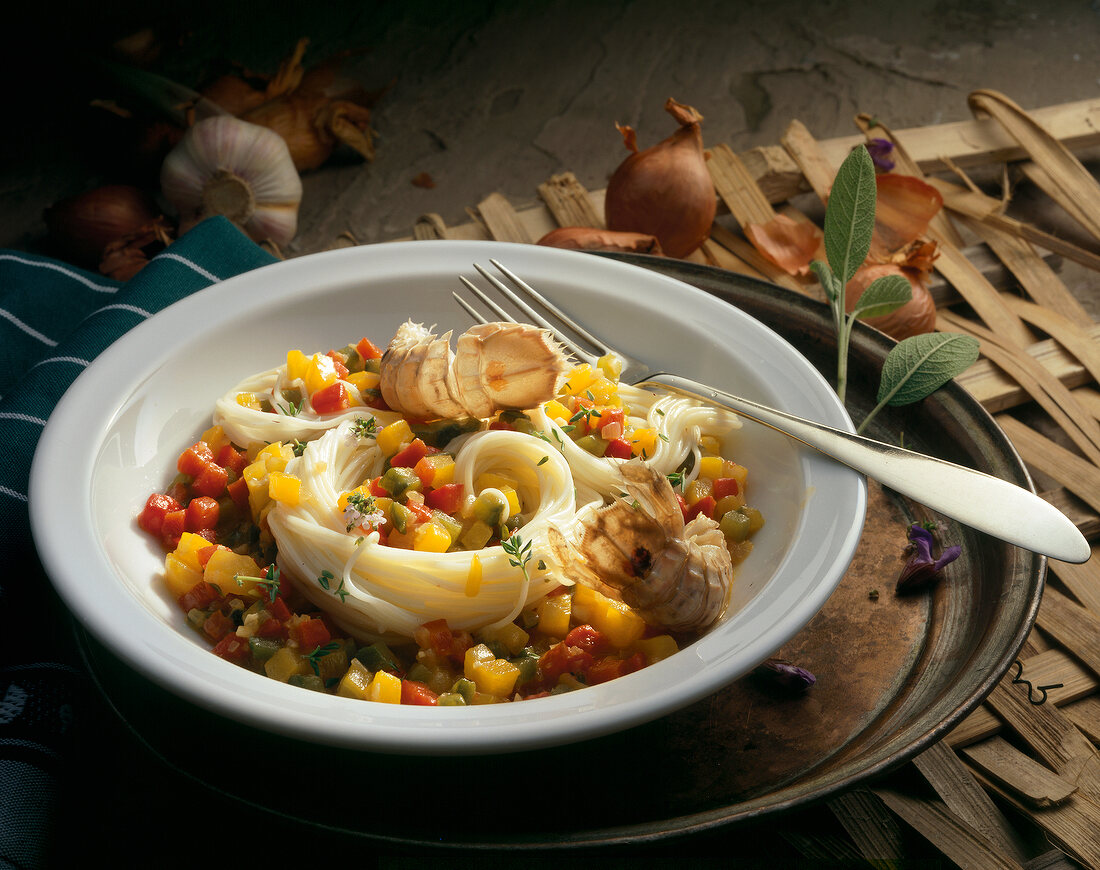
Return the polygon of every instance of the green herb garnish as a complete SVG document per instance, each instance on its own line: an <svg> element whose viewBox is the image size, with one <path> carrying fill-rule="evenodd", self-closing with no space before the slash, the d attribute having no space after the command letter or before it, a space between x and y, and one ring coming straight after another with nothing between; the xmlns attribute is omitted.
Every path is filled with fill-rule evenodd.
<svg viewBox="0 0 1100 870"><path fill-rule="evenodd" d="M370 419L358 418L352 423L352 433L358 437L368 438L372 438L376 436L378 429L375 417L371 415Z"/></svg>
<svg viewBox="0 0 1100 870"><path fill-rule="evenodd" d="M320 659L340 649L340 643L333 641L322 646L318 646L311 652L305 656L311 667L315 675L320 676L320 671L319 663Z"/></svg>
<svg viewBox="0 0 1100 870"><path fill-rule="evenodd" d="M274 602L279 592L281 582L279 569L273 562L267 569L263 577L259 577L237 574L234 575L234 579L237 583L237 585L243 587L245 579L251 581L257 584L265 586L268 592L270 602Z"/></svg>

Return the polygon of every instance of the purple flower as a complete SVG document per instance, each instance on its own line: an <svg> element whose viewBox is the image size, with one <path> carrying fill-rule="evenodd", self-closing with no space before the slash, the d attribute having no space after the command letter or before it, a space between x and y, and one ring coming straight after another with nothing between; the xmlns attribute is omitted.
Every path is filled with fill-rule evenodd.
<svg viewBox="0 0 1100 870"><path fill-rule="evenodd" d="M761 681L792 694L804 692L816 683L816 676L807 670L796 666L785 660L770 658L760 665L753 671L753 675Z"/></svg>
<svg viewBox="0 0 1100 870"><path fill-rule="evenodd" d="M894 168L895 162L889 158L894 148L893 143L886 139L882 138L874 138L866 143L866 147L876 168L881 171L888 172Z"/></svg>
<svg viewBox="0 0 1100 870"><path fill-rule="evenodd" d="M933 537L930 531L918 523L913 523L908 530L911 554L898 579L896 587L897 592L902 593L914 591L925 588L935 583L939 578L942 568L959 557L961 553L961 546L955 545L945 548L938 559L934 559L932 553Z"/></svg>

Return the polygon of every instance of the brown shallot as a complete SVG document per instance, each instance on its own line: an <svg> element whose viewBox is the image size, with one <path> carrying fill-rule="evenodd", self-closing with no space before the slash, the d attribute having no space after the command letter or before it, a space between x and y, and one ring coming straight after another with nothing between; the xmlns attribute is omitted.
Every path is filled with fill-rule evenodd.
<svg viewBox="0 0 1100 870"><path fill-rule="evenodd" d="M146 192L133 185L114 184L101 186L61 200L45 211L44 218L48 232L49 243L58 255L80 265L93 265L98 263L107 245L119 238L135 232L155 219L157 215L152 200Z"/></svg>
<svg viewBox="0 0 1100 870"><path fill-rule="evenodd" d="M619 126L627 148L633 152L618 167L610 179L605 196L605 211L608 228L612 230L643 233L657 236L665 255L682 258L696 250L708 236L716 213L716 194L705 161L700 124L703 116L693 108L670 98L664 106L680 126L672 136L643 151L637 151L635 130L627 126Z"/></svg>
<svg viewBox="0 0 1100 870"><path fill-rule="evenodd" d="M547 233L535 243L539 245L576 250L643 253L659 255L663 253L658 239L652 235L641 233L606 230L597 228L572 226L557 228Z"/></svg>
<svg viewBox="0 0 1100 870"><path fill-rule="evenodd" d="M936 324L936 310L934 301L923 280L923 275L919 270L906 268L894 263L863 265L855 274L846 287L845 306L848 312L852 311L861 295L876 278L892 275L900 275L908 280L912 289L912 299L893 312L876 317L865 318L864 322L899 341L914 335L933 332Z"/></svg>

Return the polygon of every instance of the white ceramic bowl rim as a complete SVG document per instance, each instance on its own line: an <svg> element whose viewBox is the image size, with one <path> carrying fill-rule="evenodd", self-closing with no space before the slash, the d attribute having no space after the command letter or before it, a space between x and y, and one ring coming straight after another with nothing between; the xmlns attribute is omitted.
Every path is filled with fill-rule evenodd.
<svg viewBox="0 0 1100 870"><path fill-rule="evenodd" d="M276 364L290 344L281 336L242 336L242 353L270 346L274 357L248 367L239 357L201 365L200 372L227 380L198 386L208 405L186 402L193 386L177 368L200 339L191 325L215 321L227 335L257 320L324 336L331 347L359 337L347 334L347 302L361 298L391 330L408 316L430 323L452 317L451 291L460 272L477 278L469 264L498 259L582 317L591 301L588 326L625 350L692 377L732 380L717 385L851 432L853 424L831 388L809 362L777 334L731 305L674 279L611 259L535 246L490 242L439 241L386 243L304 256L240 275L193 294L145 321L108 348L76 380L48 420L32 466L29 504L33 534L47 574L76 618L100 643L137 671L193 703L241 722L299 739L363 750L427 754L462 754L530 749L602 735L647 721L703 698L762 662L805 626L840 582L858 543L867 504L864 478L810 451L792 448L789 474L797 477L803 496L786 550L777 554L776 571L746 606L705 637L671 658L610 683L535 701L446 710L358 702L289 687L223 661L210 653L155 591L156 550L133 521L148 493L166 485L175 456L207 426L214 398L244 376ZM178 404L163 396L165 384L180 388ZM624 316L600 317L601 305L621 308ZM120 493L136 474L146 489Z"/></svg>

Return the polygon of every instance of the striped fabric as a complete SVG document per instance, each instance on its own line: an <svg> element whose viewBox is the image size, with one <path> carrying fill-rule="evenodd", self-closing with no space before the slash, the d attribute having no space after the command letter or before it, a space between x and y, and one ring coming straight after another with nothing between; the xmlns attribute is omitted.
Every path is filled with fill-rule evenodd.
<svg viewBox="0 0 1100 870"><path fill-rule="evenodd" d="M0 250L0 441L6 448L5 462L0 463L0 548L5 568L0 573L0 808L35 807L35 811L0 812L0 866L40 867L57 778L64 770L65 749L80 718L78 705L84 676L71 664L65 616L52 596L33 547L28 520L28 478L33 453L50 412L76 376L106 347L135 325L170 304L217 281L276 261L223 218L213 218L199 225L161 253L126 284L46 258L15 251Z"/></svg>

